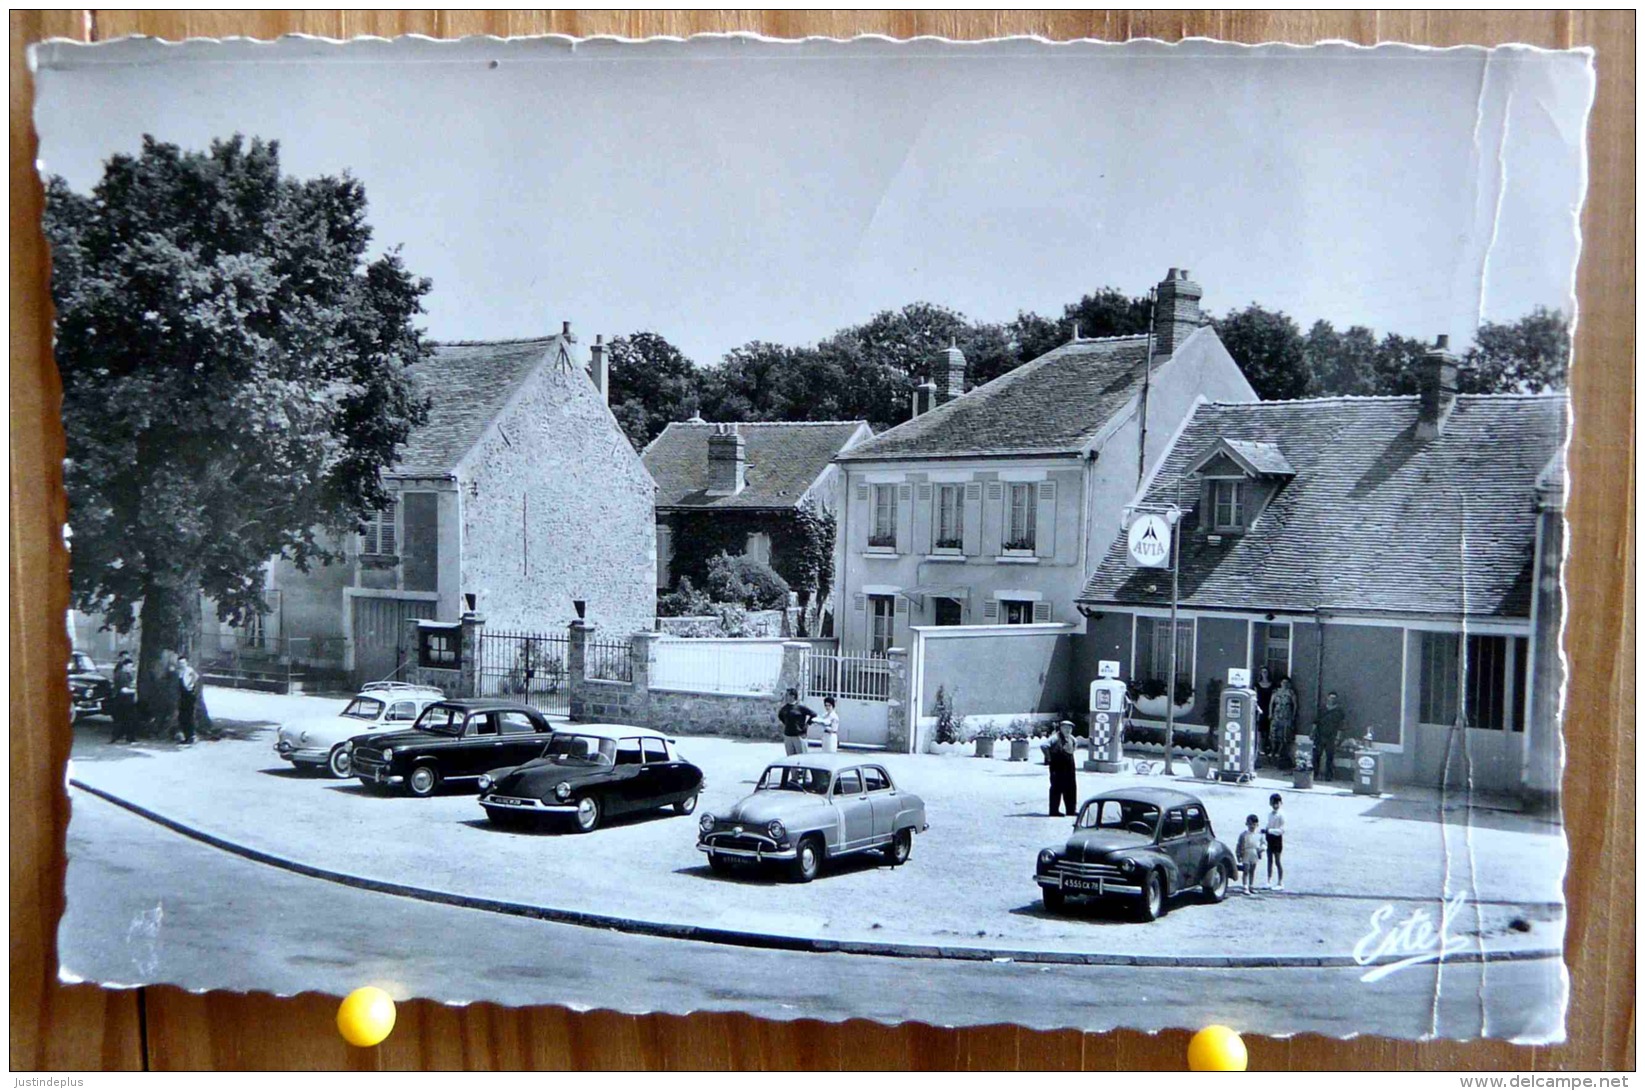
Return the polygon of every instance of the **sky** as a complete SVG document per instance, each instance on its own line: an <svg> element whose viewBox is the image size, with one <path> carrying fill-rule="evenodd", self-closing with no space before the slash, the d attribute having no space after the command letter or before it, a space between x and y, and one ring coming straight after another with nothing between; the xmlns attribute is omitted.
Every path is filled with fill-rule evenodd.
<svg viewBox="0 0 1645 1091"><path fill-rule="evenodd" d="M882 310L921 300L1000 322L1028 309L1048 314L1104 285L1141 295L1174 267L1188 268L1217 314L1257 301L1309 325L1315 319L1467 344L1479 322L1513 320L1538 305L1571 309L1585 166L1581 147L1594 86L1586 53L1131 44L768 43L727 39L650 43L402 39L338 45L319 41L51 44L36 55L41 169L88 191L110 154L138 151L144 133L192 149L237 132L280 140L284 170L301 177L349 171L364 183L377 247L400 246L409 269L434 280L423 325L437 339L487 339L552 333L567 319L582 338L655 330L704 365L752 339L806 345Z"/></svg>

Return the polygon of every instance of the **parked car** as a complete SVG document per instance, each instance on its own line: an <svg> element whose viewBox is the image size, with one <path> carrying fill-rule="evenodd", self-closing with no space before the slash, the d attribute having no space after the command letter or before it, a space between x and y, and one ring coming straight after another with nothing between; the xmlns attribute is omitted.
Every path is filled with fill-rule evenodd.
<svg viewBox="0 0 1645 1091"><path fill-rule="evenodd" d="M90 656L83 651L73 651L68 665L68 677L72 706L72 720L77 721L83 716L104 714L108 709L108 701L112 693L112 681L98 669Z"/></svg>
<svg viewBox="0 0 1645 1091"><path fill-rule="evenodd" d="M1062 911L1070 897L1125 896L1134 899L1141 919L1152 921L1162 914L1170 897L1197 887L1210 902L1222 902L1237 871L1234 853L1215 836L1207 809L1195 795L1161 788L1133 788L1109 791L1087 801L1075 821L1073 832L1062 848L1045 848L1039 855L1035 875L1047 911Z"/></svg>
<svg viewBox="0 0 1645 1091"><path fill-rule="evenodd" d="M725 873L735 861L754 862L781 861L796 881L811 882L827 860L868 851L881 851L894 864L906 863L911 854L914 834L928 829L925 804L919 796L898 788L882 764L851 754L796 755L767 767L755 790L723 815L704 814L699 821L698 849L707 854L709 865L717 873Z"/></svg>
<svg viewBox="0 0 1645 1091"><path fill-rule="evenodd" d="M401 683L372 683L363 687L338 714L284 723L277 733L275 749L280 757L291 762L296 770L324 768L334 777L347 778L352 775L352 758L346 744L352 738L367 734L402 730L411 725L428 705L444 698L438 689Z"/></svg>
<svg viewBox="0 0 1645 1091"><path fill-rule="evenodd" d="M489 770L522 763L540 754L554 728L542 713L526 705L494 699L444 699L428 705L409 729L356 736L348 740L354 775L365 784L398 786L415 797L431 796L443 781L476 781Z"/></svg>
<svg viewBox="0 0 1645 1091"><path fill-rule="evenodd" d="M616 724L561 725L539 755L521 765L496 769L481 777L479 802L492 822L505 825L542 818L568 818L577 832L592 832L609 816L668 807L685 816L694 813L704 781L702 770L680 756L673 741L655 730Z"/></svg>

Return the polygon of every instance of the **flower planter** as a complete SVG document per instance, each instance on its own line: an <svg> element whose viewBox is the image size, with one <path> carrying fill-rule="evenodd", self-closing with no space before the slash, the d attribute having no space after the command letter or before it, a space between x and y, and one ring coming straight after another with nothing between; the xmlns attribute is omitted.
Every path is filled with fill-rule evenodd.
<svg viewBox="0 0 1645 1091"><path fill-rule="evenodd" d="M1194 755L1189 758L1189 763L1194 776L1199 779L1206 780L1211 779L1213 766L1211 758L1201 755Z"/></svg>
<svg viewBox="0 0 1645 1091"><path fill-rule="evenodd" d="M1029 739L1011 739L1010 761L1027 761L1029 756Z"/></svg>
<svg viewBox="0 0 1645 1091"><path fill-rule="evenodd" d="M981 758L989 758L993 757L995 739L989 738L979 737L975 739L975 756Z"/></svg>

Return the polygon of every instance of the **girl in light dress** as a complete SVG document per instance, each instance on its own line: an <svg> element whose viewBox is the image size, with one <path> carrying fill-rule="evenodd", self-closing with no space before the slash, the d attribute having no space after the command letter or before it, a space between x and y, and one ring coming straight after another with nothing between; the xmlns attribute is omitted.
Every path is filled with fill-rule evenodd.
<svg viewBox="0 0 1645 1091"><path fill-rule="evenodd" d="M821 742L823 752L830 753L838 752L839 718L835 699L830 696L823 699L824 712L816 721L822 731Z"/></svg>

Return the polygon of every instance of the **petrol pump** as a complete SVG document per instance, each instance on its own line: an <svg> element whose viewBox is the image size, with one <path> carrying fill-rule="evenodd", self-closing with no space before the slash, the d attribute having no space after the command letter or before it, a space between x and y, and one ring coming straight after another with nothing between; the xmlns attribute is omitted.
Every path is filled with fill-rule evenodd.
<svg viewBox="0 0 1645 1091"><path fill-rule="evenodd" d="M1234 668L1229 671L1228 683L1221 695L1221 726L1218 750L1218 780L1239 782L1251 779L1255 771L1257 727L1257 694L1250 687L1249 670Z"/></svg>
<svg viewBox="0 0 1645 1091"><path fill-rule="evenodd" d="M1085 766L1087 771L1114 773L1125 771L1125 763L1123 751L1125 726L1126 686L1118 677L1119 665L1118 661L1100 661L1099 677L1090 684L1089 695L1090 730L1089 757Z"/></svg>

